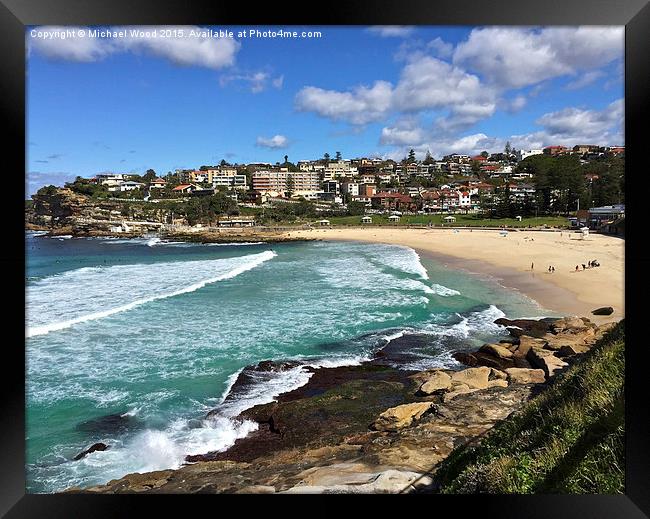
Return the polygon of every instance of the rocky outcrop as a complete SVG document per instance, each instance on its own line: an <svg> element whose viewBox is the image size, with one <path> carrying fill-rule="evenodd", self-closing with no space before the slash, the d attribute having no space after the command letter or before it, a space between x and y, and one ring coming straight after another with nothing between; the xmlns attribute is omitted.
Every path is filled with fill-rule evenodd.
<svg viewBox="0 0 650 519"><path fill-rule="evenodd" d="M546 376L544 370L540 369L512 368L506 370L509 384L540 384L546 382Z"/></svg>
<svg viewBox="0 0 650 519"><path fill-rule="evenodd" d="M103 451L108 450L109 446L101 442L99 442L92 445L87 449L81 452L74 457L73 460L77 461L83 458L89 454L98 451Z"/></svg>
<svg viewBox="0 0 650 519"><path fill-rule="evenodd" d="M552 351L539 348L531 348L527 354L527 358L532 365L543 370L547 377L550 377L554 375L568 366L568 364L556 356Z"/></svg>
<svg viewBox="0 0 650 519"><path fill-rule="evenodd" d="M498 357L502 359L509 359L513 356L513 352L503 345L499 344L486 344L481 347L479 351Z"/></svg>
<svg viewBox="0 0 650 519"><path fill-rule="evenodd" d="M586 321L579 317L575 316L565 317L557 320L551 324L551 328L552 332L556 334L564 332L575 333L585 331L588 327L589 320L587 319Z"/></svg>
<svg viewBox="0 0 650 519"><path fill-rule="evenodd" d="M488 379L491 372L490 368L483 366L484 367L470 368L453 373L451 377L454 384L462 384L466 385L471 389L486 389L488 385Z"/></svg>
<svg viewBox="0 0 650 519"><path fill-rule="evenodd" d="M419 392L424 395L431 395L440 392L446 391L450 389L452 385L452 380L451 376L443 371L436 371L419 387Z"/></svg>
<svg viewBox="0 0 650 519"><path fill-rule="evenodd" d="M551 318L539 320L527 319L519 319L511 320L504 318L500 318L494 321L495 323L506 327L512 336L517 337L524 335L532 337L543 337L550 329L551 324L556 320Z"/></svg>
<svg viewBox="0 0 650 519"><path fill-rule="evenodd" d="M142 425L135 417L125 413L120 413L101 416L78 424L75 428L79 431L93 434L112 435L118 434L138 428Z"/></svg>
<svg viewBox="0 0 650 519"><path fill-rule="evenodd" d="M395 431L410 426L413 422L418 420L426 413L431 411L434 404L430 402L414 402L416 403L405 404L391 408L381 413L377 419L372 424L373 429L379 431Z"/></svg>
<svg viewBox="0 0 650 519"><path fill-rule="evenodd" d="M352 464L358 472L351 472L348 464L339 464L329 467L320 467L306 472L301 483L283 492L287 494L325 494L340 493L365 494L388 493L392 494L401 493L411 493L431 485L433 481L431 477L416 472L391 469L381 472L361 472L369 468L362 464Z"/></svg>
<svg viewBox="0 0 650 519"><path fill-rule="evenodd" d="M568 357L585 353L590 350L590 346L583 344L572 344L570 345L564 345L557 351L556 355L559 357Z"/></svg>
<svg viewBox="0 0 650 519"><path fill-rule="evenodd" d="M609 306L610 307L601 307L590 312L594 315L599 315L607 316L611 315L614 311L613 307Z"/></svg>

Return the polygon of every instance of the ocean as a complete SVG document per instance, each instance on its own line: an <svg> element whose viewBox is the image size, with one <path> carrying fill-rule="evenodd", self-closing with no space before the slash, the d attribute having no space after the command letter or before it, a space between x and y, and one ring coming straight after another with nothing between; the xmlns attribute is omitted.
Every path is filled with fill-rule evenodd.
<svg viewBox="0 0 650 519"><path fill-rule="evenodd" d="M155 237L138 239L50 237L31 231L26 236L26 401L27 490L32 493L55 492L71 487L100 484L129 473L180 467L186 455L225 449L257 427L253 422L233 420L241 411L306 383L311 375L302 366L322 367L361 363L389 341L408 333L426 338L402 369L461 368L450 353L459 349L471 349L508 334L492 322L499 317L540 317L554 314L518 292L505 289L492 280L459 271L453 271L402 246L357 243L300 242L276 244L196 244L164 241ZM266 374L235 401L223 401L241 369L262 360L299 360L303 365L281 372ZM95 442L105 442L110 448L75 461L71 459ZM205 419L207 411L220 410L212 419Z"/></svg>

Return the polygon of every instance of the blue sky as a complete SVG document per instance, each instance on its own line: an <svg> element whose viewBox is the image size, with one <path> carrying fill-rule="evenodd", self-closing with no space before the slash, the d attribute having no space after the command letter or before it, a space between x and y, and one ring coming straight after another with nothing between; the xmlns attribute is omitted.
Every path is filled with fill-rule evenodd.
<svg viewBox="0 0 650 519"><path fill-rule="evenodd" d="M161 174L171 170L218 163L222 159L232 162L282 161L285 154L293 161L341 152L344 157L373 156L400 159L413 147L421 158L429 150L437 159L444 154L502 150L507 140L517 148L529 149L554 144L623 145L623 27L258 27L263 31L321 31L321 38L243 37L251 28L229 27L235 38L220 38L205 34L205 27L151 27L149 36L132 35L129 28L104 28L125 33L120 37L91 38L86 27L36 27L27 29L27 164L29 193L48 183L60 184L77 176L90 176L101 171L142 172L151 167ZM163 31L183 30L183 36L167 37ZM61 38L63 29L76 30L74 36Z"/></svg>

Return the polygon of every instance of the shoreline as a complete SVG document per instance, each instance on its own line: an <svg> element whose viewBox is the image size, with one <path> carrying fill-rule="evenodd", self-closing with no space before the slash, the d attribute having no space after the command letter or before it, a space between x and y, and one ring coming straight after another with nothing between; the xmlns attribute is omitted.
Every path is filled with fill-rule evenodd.
<svg viewBox="0 0 650 519"><path fill-rule="evenodd" d="M352 241L403 245L414 249L423 257L439 262L454 269L489 278L508 289L514 289L529 297L545 308L561 315L586 315L598 324L624 319L624 240L616 237L592 234L585 240L575 239L570 231L510 231L508 237L501 237L497 230L355 228L351 229L332 228L309 231L297 231L291 234L302 237L313 236L326 241ZM575 272L575 266L581 257L597 259L603 266ZM615 312L608 316L593 315L590 311L603 306L612 306ZM545 270L549 263L558 266L554 274ZM471 235L472 240L461 240ZM537 267L531 271L531 262Z"/></svg>

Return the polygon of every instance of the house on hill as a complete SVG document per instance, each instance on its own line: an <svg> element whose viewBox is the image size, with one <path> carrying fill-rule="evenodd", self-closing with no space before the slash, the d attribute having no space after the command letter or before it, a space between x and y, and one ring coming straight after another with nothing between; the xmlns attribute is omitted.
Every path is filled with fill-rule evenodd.
<svg viewBox="0 0 650 519"><path fill-rule="evenodd" d="M192 184L181 184L172 189L172 192L176 193L187 194L191 193L198 188L196 186Z"/></svg>
<svg viewBox="0 0 650 519"><path fill-rule="evenodd" d="M402 211L413 211L417 209L417 205L409 195L398 193L380 192L370 197L372 206L375 209L395 210Z"/></svg>

